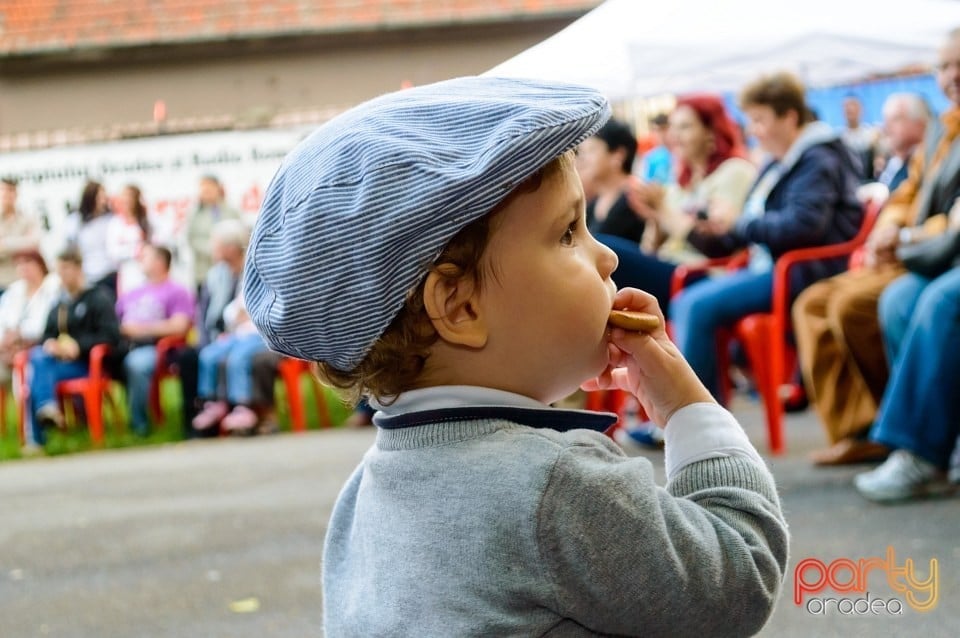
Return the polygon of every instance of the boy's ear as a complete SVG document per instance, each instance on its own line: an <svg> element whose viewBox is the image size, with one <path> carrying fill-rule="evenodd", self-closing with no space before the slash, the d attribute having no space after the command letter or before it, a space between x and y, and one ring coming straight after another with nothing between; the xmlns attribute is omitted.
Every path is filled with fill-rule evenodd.
<svg viewBox="0 0 960 638"><path fill-rule="evenodd" d="M479 310L479 290L473 277L461 275L461 268L452 264L446 263L438 266L427 275L424 286L424 306L433 326L440 338L451 344L475 348L481 348L486 344L488 335L485 324Z"/></svg>

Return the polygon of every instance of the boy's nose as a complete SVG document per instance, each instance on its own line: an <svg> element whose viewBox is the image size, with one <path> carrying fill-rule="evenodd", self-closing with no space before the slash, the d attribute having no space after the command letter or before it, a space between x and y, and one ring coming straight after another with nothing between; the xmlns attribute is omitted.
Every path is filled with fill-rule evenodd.
<svg viewBox="0 0 960 638"><path fill-rule="evenodd" d="M595 239L594 239L598 252L598 256L597 263L598 271L604 279L609 278L617 268L619 261L616 253L608 247Z"/></svg>

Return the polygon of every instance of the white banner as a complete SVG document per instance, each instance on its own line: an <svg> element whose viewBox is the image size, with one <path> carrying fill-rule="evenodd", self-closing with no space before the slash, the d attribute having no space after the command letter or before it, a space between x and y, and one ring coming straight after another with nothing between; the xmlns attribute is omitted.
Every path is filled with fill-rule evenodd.
<svg viewBox="0 0 960 638"><path fill-rule="evenodd" d="M19 180L19 209L42 222L47 231L42 248L48 259L64 246L63 225L68 212L77 208L82 190L88 178L102 183L111 199L117 197L127 184L137 185L143 193L155 241L173 247L180 246L187 219L197 208L198 182L203 175L214 175L224 184L228 203L240 210L251 223L257 214L264 191L286 153L313 128L220 132L158 137L4 154L0 155L0 176L12 176Z"/></svg>

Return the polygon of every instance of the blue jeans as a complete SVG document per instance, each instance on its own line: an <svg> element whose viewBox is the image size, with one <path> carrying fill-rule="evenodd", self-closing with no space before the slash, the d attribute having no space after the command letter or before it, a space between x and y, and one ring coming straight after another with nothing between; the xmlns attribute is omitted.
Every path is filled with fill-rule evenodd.
<svg viewBox="0 0 960 638"><path fill-rule="evenodd" d="M126 377L127 394L131 421L131 428L136 435L144 436L148 434L149 430L148 408L150 384L156 365L156 347L151 344L134 348L128 352L123 361Z"/></svg>
<svg viewBox="0 0 960 638"><path fill-rule="evenodd" d="M750 314L770 311L772 303L772 272L757 273L744 269L730 274L700 281L685 289L672 302L670 317L673 328L674 341L701 380L714 396L720 398L717 358L716 333L719 328L732 326L738 320Z"/></svg>
<svg viewBox="0 0 960 638"><path fill-rule="evenodd" d="M619 259L619 264L612 276L618 287L631 287L643 290L655 296L665 316L667 316L670 302L670 289L673 273L677 265L642 252L637 243L618 236L599 234L595 238L614 251Z"/></svg>
<svg viewBox="0 0 960 638"><path fill-rule="evenodd" d="M891 376L871 432L871 438L890 447L908 450L945 469L960 431L960 402L957 398L960 387L960 268L953 269L931 281L913 273L899 277L884 290L879 301L879 318L891 366Z"/></svg>
<svg viewBox="0 0 960 638"><path fill-rule="evenodd" d="M28 430L31 435L32 442L42 445L44 441L44 433L37 425L36 412L42 407L56 400L55 390L56 384L62 381L83 377L88 374L88 365L86 361L62 361L44 352L41 346L35 346L30 351L29 361L30 411L31 418Z"/></svg>
<svg viewBox="0 0 960 638"><path fill-rule="evenodd" d="M198 384L197 391L199 397L209 399L218 397L217 390L220 364L224 364L226 369L226 396L228 403L250 405L252 393L252 365L254 356L268 348L258 333L240 335L226 335L202 348L199 354Z"/></svg>

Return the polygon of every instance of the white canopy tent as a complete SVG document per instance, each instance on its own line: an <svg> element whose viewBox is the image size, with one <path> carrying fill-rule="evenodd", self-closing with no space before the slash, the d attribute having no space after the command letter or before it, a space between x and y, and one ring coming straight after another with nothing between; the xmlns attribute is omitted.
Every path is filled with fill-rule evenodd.
<svg viewBox="0 0 960 638"><path fill-rule="evenodd" d="M808 86L829 86L860 80L872 74L897 71L911 65L931 65L948 30L960 26L960 0L803 0L789 3L776 0L609 0L549 39L491 69L487 74L575 82L595 87L613 99L695 91L735 91L761 73L785 69L798 73Z"/></svg>

